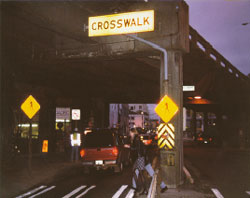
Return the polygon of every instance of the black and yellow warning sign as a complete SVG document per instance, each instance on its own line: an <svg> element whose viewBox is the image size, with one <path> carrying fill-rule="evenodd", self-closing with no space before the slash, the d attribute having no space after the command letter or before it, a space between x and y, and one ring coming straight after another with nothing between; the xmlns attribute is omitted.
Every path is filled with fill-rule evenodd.
<svg viewBox="0 0 250 198"><path fill-rule="evenodd" d="M171 150L175 148L175 129L173 125L174 124L167 123L163 123L159 125L158 130L158 147L160 148L164 148L168 150Z"/></svg>

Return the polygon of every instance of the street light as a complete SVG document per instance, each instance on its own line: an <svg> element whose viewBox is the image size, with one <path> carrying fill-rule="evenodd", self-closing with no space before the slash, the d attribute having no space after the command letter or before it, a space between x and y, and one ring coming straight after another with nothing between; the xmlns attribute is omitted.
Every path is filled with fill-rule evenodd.
<svg viewBox="0 0 250 198"><path fill-rule="evenodd" d="M142 130L144 128L143 123L144 121L143 120L144 112L143 111L141 112L142 118Z"/></svg>

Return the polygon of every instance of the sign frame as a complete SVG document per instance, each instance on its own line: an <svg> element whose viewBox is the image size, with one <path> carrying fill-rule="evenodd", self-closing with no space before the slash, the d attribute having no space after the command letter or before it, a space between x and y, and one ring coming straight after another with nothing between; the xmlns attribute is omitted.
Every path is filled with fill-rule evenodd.
<svg viewBox="0 0 250 198"><path fill-rule="evenodd" d="M99 16L89 17L88 20L88 37L101 36L117 35L133 33L147 32L154 31L154 22L155 18L154 14L154 10L147 10L143 11L131 12L114 14Z"/></svg>

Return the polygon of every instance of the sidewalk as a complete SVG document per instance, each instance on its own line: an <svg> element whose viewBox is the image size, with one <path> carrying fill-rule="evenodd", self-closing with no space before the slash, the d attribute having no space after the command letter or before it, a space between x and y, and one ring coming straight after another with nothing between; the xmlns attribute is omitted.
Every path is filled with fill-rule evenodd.
<svg viewBox="0 0 250 198"><path fill-rule="evenodd" d="M189 161L185 160L184 159L184 164L186 168L190 174L190 175L186 175L185 174L184 183L178 187L174 189L175 188L166 190L163 194L160 191L160 183L158 180L157 187L157 188L155 196L157 198L216 198L215 196L210 189L208 185L199 180L198 176L197 178L197 173L194 173L194 169L196 171L198 170L194 167L192 167L192 165ZM153 168L157 168L157 163L152 163ZM147 198L147 195L142 195L138 197L141 198ZM190 182L190 176L191 174L191 176L193 180L191 184Z"/></svg>

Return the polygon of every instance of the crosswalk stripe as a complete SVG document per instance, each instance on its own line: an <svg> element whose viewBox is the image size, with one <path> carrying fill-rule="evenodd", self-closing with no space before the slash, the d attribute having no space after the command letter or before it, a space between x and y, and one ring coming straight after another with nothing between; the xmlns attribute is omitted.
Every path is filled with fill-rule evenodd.
<svg viewBox="0 0 250 198"><path fill-rule="evenodd" d="M218 189L213 188L211 189L217 198L224 198L224 196L220 193Z"/></svg>
<svg viewBox="0 0 250 198"><path fill-rule="evenodd" d="M118 198L122 193L128 186L129 185L122 185L118 191L111 197L114 198Z"/></svg>
<svg viewBox="0 0 250 198"><path fill-rule="evenodd" d="M86 187L84 184L83 186L81 186L69 193L62 198L68 198L80 191L82 189Z"/></svg>
<svg viewBox="0 0 250 198"><path fill-rule="evenodd" d="M250 195L250 191L246 191L247 194Z"/></svg>
<svg viewBox="0 0 250 198"><path fill-rule="evenodd" d="M86 194L88 191L96 187L94 184L93 186L92 186L88 188L82 193L75 197L75 198L79 198Z"/></svg>
<svg viewBox="0 0 250 198"><path fill-rule="evenodd" d="M134 189L130 189L130 191L128 193L125 198L133 198L135 190Z"/></svg>
<svg viewBox="0 0 250 198"><path fill-rule="evenodd" d="M41 186L36 188L28 192L18 196L18 197L15 198L22 198L32 194L44 188L46 188L46 186L42 186L44 185Z"/></svg>
<svg viewBox="0 0 250 198"><path fill-rule="evenodd" d="M51 190L57 186L50 186L52 187L47 188L44 190L36 194L29 197L30 198L32 198L44 193Z"/></svg>

